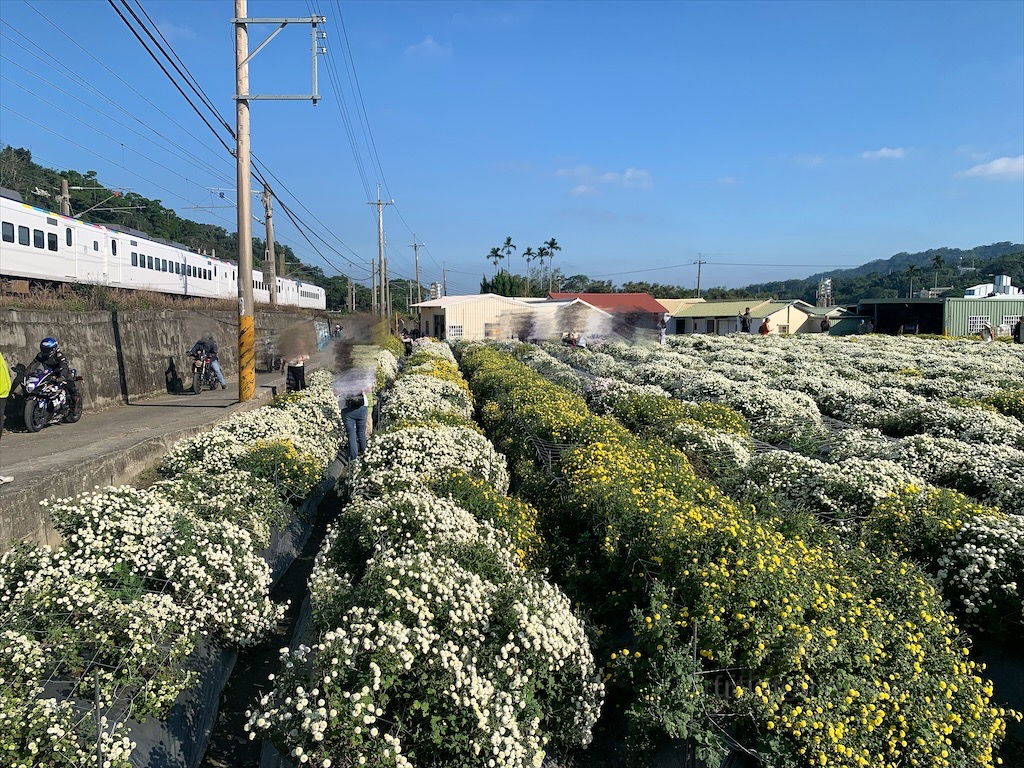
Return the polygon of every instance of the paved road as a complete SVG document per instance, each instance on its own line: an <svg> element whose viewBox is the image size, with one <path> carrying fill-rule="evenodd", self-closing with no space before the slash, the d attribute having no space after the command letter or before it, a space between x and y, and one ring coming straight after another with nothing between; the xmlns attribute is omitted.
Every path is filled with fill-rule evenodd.
<svg viewBox="0 0 1024 768"><path fill-rule="evenodd" d="M284 372L257 373L256 398L245 403L237 401L237 379L227 378L227 390L204 391L200 394L162 395L97 412L86 412L78 423L49 426L34 435L19 426L13 432L5 431L0 442L0 474L14 476L15 482L0 486L0 554L19 540L57 543L40 501L47 498L73 496L98 486L131 483L142 471L151 466L178 440L201 431L237 411L255 407L268 401L274 389L284 391Z"/></svg>

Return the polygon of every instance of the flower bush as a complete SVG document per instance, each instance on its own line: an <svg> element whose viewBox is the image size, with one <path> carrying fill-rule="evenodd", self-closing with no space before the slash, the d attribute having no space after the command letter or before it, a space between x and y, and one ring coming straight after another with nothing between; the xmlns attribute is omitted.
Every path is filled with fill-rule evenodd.
<svg viewBox="0 0 1024 768"><path fill-rule="evenodd" d="M811 540L782 530L775 515L738 505L695 474L684 457L667 446L640 441L613 423L587 414L583 404L493 350L471 346L460 360L479 401L486 429L517 467L531 457L522 432L574 446L559 458L559 496L526 482L547 528L579 546L555 549L552 571L575 599L592 607L603 639L597 655L611 662L606 681L628 722L634 762L644 765L658 737L691 735L711 754L724 752L721 722L730 722L733 737L784 764L992 765L994 746L1004 731L1006 713L991 704L991 692L930 580L916 567L862 546L850 547L819 532ZM711 676L733 680L724 690L699 683ZM878 475L879 487L869 498L884 498L893 491ZM833 492L861 491L836 479ZM700 676L686 658L700 658Z"/></svg>
<svg viewBox="0 0 1024 768"><path fill-rule="evenodd" d="M409 409L429 420L443 407L453 422L471 414L465 391L450 379L450 369L432 365L425 350L410 358L391 395L382 398L382 430L375 432L349 478L352 500L327 534L310 578L313 635L307 643L282 652L282 672L249 716L250 735L270 736L294 762L324 765L540 766L547 751L587 745L601 706L602 689L582 627L565 596L526 567L538 550L535 510L505 496L509 476L502 457L471 427L416 423Z"/></svg>
<svg viewBox="0 0 1024 768"><path fill-rule="evenodd" d="M257 552L268 544L271 530L285 522L291 508L283 502L318 480L339 447L339 412L328 372L312 373L307 390L276 399L269 407L237 415L209 433L179 443L162 466L167 478L142 491L130 487L110 488L48 503L50 515L64 542L60 549L19 545L0 558L0 751L5 765L95 765L96 743L102 744L104 766L126 767L133 749L126 718L162 717L194 678L188 660L199 640L246 646L259 641L285 610L269 600L270 571ZM89 706L98 683L102 708L120 713L116 721L101 720L98 734Z"/></svg>

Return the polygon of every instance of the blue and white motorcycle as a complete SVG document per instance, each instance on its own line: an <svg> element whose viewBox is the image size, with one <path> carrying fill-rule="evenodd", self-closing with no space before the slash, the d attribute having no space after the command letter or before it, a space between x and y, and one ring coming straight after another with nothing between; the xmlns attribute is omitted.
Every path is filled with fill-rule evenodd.
<svg viewBox="0 0 1024 768"><path fill-rule="evenodd" d="M70 394L68 384L63 378L57 376L55 371L38 361L33 361L25 373L22 385L25 397L24 420L26 428L33 433L39 432L45 426L62 422L73 423L79 421L82 415L82 399L80 391L73 399ZM70 371L76 381L82 381L74 368Z"/></svg>

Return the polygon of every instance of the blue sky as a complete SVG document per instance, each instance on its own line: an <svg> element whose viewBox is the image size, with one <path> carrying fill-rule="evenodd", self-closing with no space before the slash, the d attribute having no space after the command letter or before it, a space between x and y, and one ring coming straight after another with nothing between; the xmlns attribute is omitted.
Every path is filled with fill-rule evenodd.
<svg viewBox="0 0 1024 768"><path fill-rule="evenodd" d="M478 292L480 277L494 270L485 255L510 235L518 248L511 268L523 272L522 250L554 237L562 247L554 262L567 274L694 286L700 257L703 289L794 277L935 247L969 247L1007 240L1024 243L1024 2L431 2L248 1L248 17L326 16L327 54L319 61L319 105L298 101L252 101L252 149L276 178L275 191L310 224L321 258L282 214L275 215L278 237L310 264L365 279L377 250L374 198L395 199L384 212L391 274L412 277L414 236L420 243L421 282L439 280L447 267L449 293ZM0 0L0 142L31 149L36 160L53 168L95 169L105 186L130 188L191 218L236 229L233 209L198 210L194 207L226 203L209 189L234 189L234 163L105 0ZM139 0L201 86L233 129L233 3L229 0ZM291 24L252 61L252 93L310 93L309 28ZM250 50L273 29L252 25Z"/></svg>

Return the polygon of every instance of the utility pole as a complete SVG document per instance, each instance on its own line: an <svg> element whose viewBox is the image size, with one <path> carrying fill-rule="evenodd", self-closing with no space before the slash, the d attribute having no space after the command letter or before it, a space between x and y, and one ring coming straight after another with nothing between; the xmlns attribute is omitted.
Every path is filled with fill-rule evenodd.
<svg viewBox="0 0 1024 768"><path fill-rule="evenodd" d="M239 367L238 396L240 402L248 401L255 395L255 330L252 267L251 194L250 121L248 97L249 88L248 67L248 38L246 24L235 21L236 84L236 122L237 156L236 173L238 257L238 363ZM247 0L235 0L235 15L237 19L245 19L247 10Z"/></svg>
<svg viewBox="0 0 1024 768"><path fill-rule="evenodd" d="M696 298L700 298L700 294L701 290L700 286L701 282L701 267L703 263L708 263L701 259L702 254L698 253L698 259L696 263L698 267L697 276Z"/></svg>
<svg viewBox="0 0 1024 768"><path fill-rule="evenodd" d="M66 217L70 217L71 213L69 191L68 183L67 179L62 177L61 180L61 194L60 198L61 210L61 214Z"/></svg>
<svg viewBox="0 0 1024 768"><path fill-rule="evenodd" d="M415 274L417 297L417 303L422 302L421 292L418 253L418 248L426 244L417 242L414 234L414 242L410 247L414 247L415 263Z"/></svg>
<svg viewBox="0 0 1024 768"><path fill-rule="evenodd" d="M384 318L388 315L388 304L386 294L386 287L387 277L384 249L383 207L387 205L394 205L394 200L386 202L380 200L380 191L378 186L378 199L374 202L368 202L368 204L376 206L377 210L378 232L378 260L380 280L379 293L379 300L377 308L377 313Z"/></svg>
<svg viewBox="0 0 1024 768"><path fill-rule="evenodd" d="M443 267L442 274L443 272L442 291L442 296L448 296L447 288L446 265L443 261Z"/></svg>
<svg viewBox="0 0 1024 768"><path fill-rule="evenodd" d="M270 305L275 307L277 303L277 290L275 268L275 252L274 233L272 219L272 194L268 185L264 184L262 199L265 208L266 240L265 276L265 281L268 285Z"/></svg>
<svg viewBox="0 0 1024 768"><path fill-rule="evenodd" d="M255 393L255 326L253 292L251 205L251 161L249 100L311 99L315 106L319 98L316 79L317 56L327 51L317 43L325 35L317 27L326 20L322 15L303 18L247 18L247 0L234 0L235 14L231 21L235 29L236 105L236 173L238 260L238 363L239 367L238 396L240 403L251 399ZM311 24L312 48L312 93L308 95L263 95L249 93L249 61L261 51L286 25L294 22ZM249 54L247 24L277 24L278 28ZM268 247L272 255L273 239L268 205L267 209ZM275 299L276 277L272 282L271 301Z"/></svg>
<svg viewBox="0 0 1024 768"><path fill-rule="evenodd" d="M371 259L371 310L372 314L378 314L378 298L376 276L377 262Z"/></svg>

